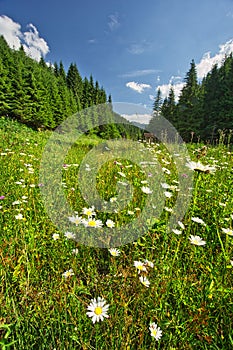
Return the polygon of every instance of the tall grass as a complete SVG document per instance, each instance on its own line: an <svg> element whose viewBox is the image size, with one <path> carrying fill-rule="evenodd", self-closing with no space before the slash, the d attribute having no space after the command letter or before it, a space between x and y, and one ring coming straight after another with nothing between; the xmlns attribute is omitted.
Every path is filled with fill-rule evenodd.
<svg viewBox="0 0 233 350"><path fill-rule="evenodd" d="M209 146L206 156L199 160L205 164L216 165L216 173L195 173L191 203L182 222L185 228L177 227L182 234L166 233L166 226L179 185L172 164L160 145L151 145L151 151L162 162L162 158L167 161L166 168L172 172L166 175L166 183L172 186L173 198L166 198L165 208L159 218L148 217L151 227L142 237L126 245L119 247L120 255L115 257L106 249L85 246L65 237L50 220L45 210L40 192L39 170L42 153L50 134L49 132L35 132L17 123L1 119L0 124L1 181L0 206L1 239L0 252L1 261L0 318L0 343L3 349L52 349L62 350L75 349L174 349L233 349L233 288L233 237L222 229L233 229L232 168L233 164L232 153L223 143L213 147ZM133 199L126 208L117 213L108 214L97 211L97 217L105 223L110 218L120 227L138 215L148 197L141 190L142 184L148 177L148 172L135 165L128 167L131 163L126 160L116 159L117 163L110 161L101 168L97 178L97 189L105 201L116 196L116 179L124 181L119 172L123 172L135 188ZM65 160L69 167L63 170L63 185L67 200L74 210L80 213L87 204L79 192L77 177L79 166L84 155L102 140L86 139L71 148ZM109 305L108 316L101 322L93 324L91 319L85 314L92 298L103 297ZM139 274L133 263L145 259L153 262L154 266ZM151 337L149 326L153 321L162 329L162 337L158 341ZM190 243L190 235L198 235L207 243L201 247ZM146 276L150 282L148 289L138 280L141 275ZM196 147L193 143L189 148L191 158L196 161ZM66 278L62 274L72 268L74 276ZM203 220L204 224L193 221L195 217Z"/></svg>

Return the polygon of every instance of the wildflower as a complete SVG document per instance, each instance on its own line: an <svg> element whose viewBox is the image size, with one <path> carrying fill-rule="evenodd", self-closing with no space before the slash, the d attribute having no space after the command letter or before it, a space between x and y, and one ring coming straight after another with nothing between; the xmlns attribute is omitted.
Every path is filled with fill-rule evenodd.
<svg viewBox="0 0 233 350"><path fill-rule="evenodd" d="M202 246L200 245L204 245L206 244L206 240L205 242L200 236L195 236L191 235L189 238L190 242L195 245Z"/></svg>
<svg viewBox="0 0 233 350"><path fill-rule="evenodd" d="M168 191L165 191L164 193L167 198L171 198L172 197L172 193Z"/></svg>
<svg viewBox="0 0 233 350"><path fill-rule="evenodd" d="M233 260L230 260L231 265L233 266Z"/></svg>
<svg viewBox="0 0 233 350"><path fill-rule="evenodd" d="M138 273L140 273L142 271L146 272L147 271L144 263L140 261L134 261L134 266L138 269Z"/></svg>
<svg viewBox="0 0 233 350"><path fill-rule="evenodd" d="M127 211L128 215L134 215L134 212L129 210Z"/></svg>
<svg viewBox="0 0 233 350"><path fill-rule="evenodd" d="M118 174L123 177L126 177L126 175L122 172L119 171Z"/></svg>
<svg viewBox="0 0 233 350"><path fill-rule="evenodd" d="M116 197L112 197L111 199L110 197L110 202L112 203L117 201L117 198Z"/></svg>
<svg viewBox="0 0 233 350"><path fill-rule="evenodd" d="M115 248L110 248L109 251L112 256L119 256L120 254L120 250L119 250Z"/></svg>
<svg viewBox="0 0 233 350"><path fill-rule="evenodd" d="M109 317L107 313L108 311L109 306L103 298L99 297L98 296L97 301L95 298L91 300L91 302L87 308L88 310L90 310L85 313L89 316L88 317L92 318L92 322L94 323L96 322L103 321L104 317L108 318Z"/></svg>
<svg viewBox="0 0 233 350"><path fill-rule="evenodd" d="M150 284L149 280L145 277L141 276L140 275L139 279L142 284L146 287L148 288Z"/></svg>
<svg viewBox="0 0 233 350"><path fill-rule="evenodd" d="M164 209L168 212L172 212L174 210L172 208L164 207Z"/></svg>
<svg viewBox="0 0 233 350"><path fill-rule="evenodd" d="M106 222L106 226L110 228L112 228L116 225L115 224L112 220L108 219Z"/></svg>
<svg viewBox="0 0 233 350"><path fill-rule="evenodd" d="M162 188L166 189L170 189L171 186L169 184L165 183L161 183Z"/></svg>
<svg viewBox="0 0 233 350"><path fill-rule="evenodd" d="M67 278L72 276L73 275L74 275L73 269L72 269L65 271L63 274L62 273L63 277Z"/></svg>
<svg viewBox="0 0 233 350"><path fill-rule="evenodd" d="M83 220L81 216L80 218L77 214L76 216L68 217L69 221L71 221L71 222L76 224L76 226L81 223L82 223Z"/></svg>
<svg viewBox="0 0 233 350"><path fill-rule="evenodd" d="M72 250L72 253L75 255L77 255L79 251L78 250L77 248L76 248Z"/></svg>
<svg viewBox="0 0 233 350"><path fill-rule="evenodd" d="M0 200L3 200L5 197L6 196L0 196Z"/></svg>
<svg viewBox="0 0 233 350"><path fill-rule="evenodd" d="M93 218L89 218L88 220L82 220L82 221L85 226L86 227L90 227L99 228L103 226L103 224L101 220L97 220Z"/></svg>
<svg viewBox="0 0 233 350"><path fill-rule="evenodd" d="M86 208L83 208L82 212L83 214L88 216L89 217L94 216L92 215L96 215L95 211L94 210L94 206L93 206L89 208L84 207Z"/></svg>
<svg viewBox="0 0 233 350"><path fill-rule="evenodd" d="M144 186L141 188L142 192L143 192L147 194L151 194L153 191L148 187Z"/></svg>
<svg viewBox="0 0 233 350"><path fill-rule="evenodd" d="M29 186L32 188L36 187L35 186L35 184L30 184Z"/></svg>
<svg viewBox="0 0 233 350"><path fill-rule="evenodd" d="M189 162L185 164L188 168L194 171L207 173L211 173L216 171L216 167L207 165L204 165L200 162L189 161Z"/></svg>
<svg viewBox="0 0 233 350"><path fill-rule="evenodd" d="M54 240L58 240L60 238L59 234L55 233L55 235L54 233L52 237Z"/></svg>
<svg viewBox="0 0 233 350"><path fill-rule="evenodd" d="M18 201L15 201L11 204L14 205L21 204L21 201L17 200Z"/></svg>
<svg viewBox="0 0 233 350"><path fill-rule="evenodd" d="M21 214L17 214L19 215L15 215L15 218L18 220L22 220L23 219L23 215Z"/></svg>
<svg viewBox="0 0 233 350"><path fill-rule="evenodd" d="M183 232L180 230L176 229L172 229L172 230L175 234L179 235Z"/></svg>
<svg viewBox="0 0 233 350"><path fill-rule="evenodd" d="M64 232L66 233L64 234L66 238L71 239L75 239L76 236L74 236L76 235L71 232L67 231L68 232Z"/></svg>
<svg viewBox="0 0 233 350"><path fill-rule="evenodd" d="M151 336L155 338L157 340L159 340L161 338L162 334L162 329L161 331L160 327L156 326L158 325L156 324L153 322L152 324L151 322L149 329L151 333Z"/></svg>
<svg viewBox="0 0 233 350"><path fill-rule="evenodd" d="M233 236L233 230L229 228L225 229L226 228L222 228L222 231L227 234L231 236Z"/></svg>
<svg viewBox="0 0 233 350"><path fill-rule="evenodd" d="M150 261L145 259L144 261L144 265L147 266L151 267L152 269L154 267L154 263Z"/></svg>
<svg viewBox="0 0 233 350"><path fill-rule="evenodd" d="M178 221L178 225L183 229L185 229L185 228L184 224L180 221Z"/></svg>
<svg viewBox="0 0 233 350"><path fill-rule="evenodd" d="M205 222L201 219L198 217L192 217L191 220L197 223L199 223L205 226L206 226Z"/></svg>

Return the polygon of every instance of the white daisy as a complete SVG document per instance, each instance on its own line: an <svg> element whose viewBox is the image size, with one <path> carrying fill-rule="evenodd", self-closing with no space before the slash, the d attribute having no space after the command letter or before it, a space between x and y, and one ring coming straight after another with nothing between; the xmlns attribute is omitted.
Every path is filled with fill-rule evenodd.
<svg viewBox="0 0 233 350"><path fill-rule="evenodd" d="M83 220L81 216L80 218L77 214L76 216L68 217L69 221L71 221L71 222L76 224L76 226L81 223L82 223Z"/></svg>
<svg viewBox="0 0 233 350"><path fill-rule="evenodd" d="M141 187L142 192L146 193L147 194L151 194L153 191L148 187L145 186Z"/></svg>
<svg viewBox="0 0 233 350"><path fill-rule="evenodd" d="M59 234L55 233L55 235L54 233L52 237L54 240L58 240L60 238Z"/></svg>
<svg viewBox="0 0 233 350"><path fill-rule="evenodd" d="M120 250L119 250L115 248L110 248L109 251L112 256L119 256L120 254Z"/></svg>
<svg viewBox="0 0 233 350"><path fill-rule="evenodd" d="M144 265L148 266L152 268L154 267L154 263L146 259L144 261Z"/></svg>
<svg viewBox="0 0 233 350"><path fill-rule="evenodd" d="M18 220L22 220L23 219L23 215L21 214L17 214L19 215L15 215L15 218Z"/></svg>
<svg viewBox="0 0 233 350"><path fill-rule="evenodd" d="M171 198L173 194L171 192L167 191L164 192L164 193L167 198Z"/></svg>
<svg viewBox="0 0 233 350"><path fill-rule="evenodd" d="M64 234L66 238L71 239L75 239L76 236L74 236L76 235L71 232L67 231L68 232L64 232L66 233Z"/></svg>
<svg viewBox="0 0 233 350"><path fill-rule="evenodd" d="M159 340L161 338L162 334L162 329L161 331L160 327L156 326L158 325L156 324L153 322L152 324L151 322L149 329L151 333L151 336L155 338L157 340Z"/></svg>
<svg viewBox="0 0 233 350"><path fill-rule="evenodd" d="M103 226L103 224L101 220L97 220L94 218L90 218L87 220L82 220L83 223L85 227L88 227L99 228Z"/></svg>
<svg viewBox="0 0 233 350"><path fill-rule="evenodd" d="M149 280L145 277L141 276L140 275L139 279L142 284L146 287L148 288L150 284Z"/></svg>
<svg viewBox="0 0 233 350"><path fill-rule="evenodd" d="M96 215L95 211L94 210L94 206L93 206L89 208L84 207L86 208L83 208L82 212L83 214L88 216L89 217Z"/></svg>
<svg viewBox="0 0 233 350"><path fill-rule="evenodd" d="M229 228L225 229L226 228L222 228L222 231L227 234L231 236L233 236L233 230Z"/></svg>
<svg viewBox="0 0 233 350"><path fill-rule="evenodd" d="M65 271L63 274L62 273L63 277L67 278L72 276L73 275L74 275L73 269L72 269Z"/></svg>
<svg viewBox="0 0 233 350"><path fill-rule="evenodd" d="M197 223L199 223L205 226L206 226L205 222L201 219L198 217L192 217L191 220Z"/></svg>
<svg viewBox="0 0 233 350"><path fill-rule="evenodd" d="M189 240L191 241L189 242L195 245L201 246L206 244L206 240L205 242L200 236L196 236L190 235Z"/></svg>
<svg viewBox="0 0 233 350"><path fill-rule="evenodd" d="M115 225L114 221L113 221L110 219L109 218L106 222L106 226L110 228L113 228Z"/></svg>
<svg viewBox="0 0 233 350"><path fill-rule="evenodd" d="M88 310L90 310L85 313L89 316L88 317L92 318L92 322L94 323L96 322L103 321L104 317L108 318L109 317L107 313L108 311L109 306L103 298L98 297L97 300L95 298L91 300L91 302L87 308Z"/></svg>
<svg viewBox="0 0 233 350"><path fill-rule="evenodd" d="M144 263L140 261L134 261L134 266L138 269L138 273L140 273L142 271L146 272L147 271Z"/></svg>
<svg viewBox="0 0 233 350"><path fill-rule="evenodd" d="M180 221L178 221L178 225L183 229L185 229L185 228L184 224Z"/></svg>
<svg viewBox="0 0 233 350"><path fill-rule="evenodd" d="M194 171L202 172L207 173L212 173L216 171L216 167L214 166L204 165L200 162L189 161L189 162L185 164L188 168Z"/></svg>
<svg viewBox="0 0 233 350"><path fill-rule="evenodd" d="M177 234L178 235L179 235L183 232L180 230L176 229L172 229L173 233Z"/></svg>

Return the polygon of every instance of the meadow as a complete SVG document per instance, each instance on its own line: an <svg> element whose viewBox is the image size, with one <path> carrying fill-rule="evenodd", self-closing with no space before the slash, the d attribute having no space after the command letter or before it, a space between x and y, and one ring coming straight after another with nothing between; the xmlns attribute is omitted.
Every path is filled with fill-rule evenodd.
<svg viewBox="0 0 233 350"><path fill-rule="evenodd" d="M32 350L111 349L133 350L139 349L184 350L188 349L227 350L233 348L233 200L232 192L233 178L233 160L230 142L225 142L223 133L215 145L208 145L206 155L198 152L204 144L191 144L187 145L192 162L183 177L189 176L188 169L193 174L193 185L183 196L190 196L190 201L183 218L170 233L166 228L179 192L179 183L172 158L160 143L142 144L163 167L163 181L158 183L158 188L164 196L162 211L158 218L153 216L153 209L147 219L148 228L144 234L135 240L112 249L82 244L75 237L75 230L82 224L84 234L89 230L98 234L106 226L110 233L105 242L111 241L111 230L129 223L140 215L146 202L153 194L148 184L151 174L148 167L136 165L124 159L109 160L100 169L96 177L96 188L105 202L115 205L116 210L109 213L98 210L83 198L78 186L78 172L83 158L92 148L104 143L106 150L111 143L93 136L85 136L71 147L62 166L62 179L61 186L67 201L77 214L66 218L70 228L68 232L61 232L46 212L41 192L44 184L40 182L40 164L44 148L51 134L48 130L38 132L16 122L0 118L0 156L1 166L0 221L1 225L0 246L0 274L1 278L0 295L0 344L2 349ZM127 179L134 188L132 200L123 207L117 189L118 181L123 185ZM90 186L91 165L84 164L86 187Z"/></svg>

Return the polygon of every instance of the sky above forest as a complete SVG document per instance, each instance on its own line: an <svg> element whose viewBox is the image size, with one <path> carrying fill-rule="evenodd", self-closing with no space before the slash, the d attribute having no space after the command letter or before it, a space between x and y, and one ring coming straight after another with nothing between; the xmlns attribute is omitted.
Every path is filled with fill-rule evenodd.
<svg viewBox="0 0 233 350"><path fill-rule="evenodd" d="M198 0L194 1L180 0L146 0L142 1L122 0L102 0L98 1L88 0L84 1L76 0L63 1L57 0L38 1L34 0L0 0L0 34L4 35L10 47L17 49L23 44L26 53L38 61L41 54L47 62L63 62L66 71L71 63L75 61L82 77L92 75L104 88L107 93L112 95L113 102L133 103L151 108L158 88L160 88L164 98L167 94L172 83L177 97L183 85L185 76L190 67L193 58L197 67L197 73L200 80L204 77L214 64L221 64L225 56L233 52L233 0Z"/></svg>

